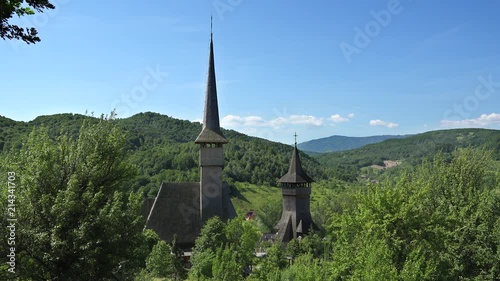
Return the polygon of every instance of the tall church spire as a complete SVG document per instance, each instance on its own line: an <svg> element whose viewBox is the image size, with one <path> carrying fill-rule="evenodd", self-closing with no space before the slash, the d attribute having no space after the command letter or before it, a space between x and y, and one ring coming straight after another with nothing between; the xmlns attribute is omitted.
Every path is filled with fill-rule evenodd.
<svg viewBox="0 0 500 281"><path fill-rule="evenodd" d="M209 63L207 83L204 114L203 124L203 128L201 132L195 141L195 143L219 143L223 144L228 142L227 141L222 132L220 128L219 115L218 109L217 94L214 59L213 44L213 40L212 29L211 32L210 46L209 59Z"/></svg>

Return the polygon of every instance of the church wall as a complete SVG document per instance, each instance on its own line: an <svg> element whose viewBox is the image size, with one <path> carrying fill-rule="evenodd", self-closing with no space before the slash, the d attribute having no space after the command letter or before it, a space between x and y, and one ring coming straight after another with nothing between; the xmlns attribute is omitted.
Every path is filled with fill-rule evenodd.
<svg viewBox="0 0 500 281"><path fill-rule="evenodd" d="M223 217L222 200L223 195L222 192L222 181L221 177L222 173L222 167L218 166L203 166L200 173L201 179L201 187L200 191L201 201L201 216L203 223L209 218L216 216Z"/></svg>
<svg viewBox="0 0 500 281"><path fill-rule="evenodd" d="M200 152L200 166L223 166L224 162L223 147L201 147Z"/></svg>

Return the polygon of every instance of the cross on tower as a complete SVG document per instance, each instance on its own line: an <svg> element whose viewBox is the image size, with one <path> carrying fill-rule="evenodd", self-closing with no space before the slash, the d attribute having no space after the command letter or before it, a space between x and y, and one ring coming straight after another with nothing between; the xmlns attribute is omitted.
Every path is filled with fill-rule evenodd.
<svg viewBox="0 0 500 281"><path fill-rule="evenodd" d="M297 136L296 131L294 135L295 141L295 145L297 145L297 138L298 134Z"/></svg>

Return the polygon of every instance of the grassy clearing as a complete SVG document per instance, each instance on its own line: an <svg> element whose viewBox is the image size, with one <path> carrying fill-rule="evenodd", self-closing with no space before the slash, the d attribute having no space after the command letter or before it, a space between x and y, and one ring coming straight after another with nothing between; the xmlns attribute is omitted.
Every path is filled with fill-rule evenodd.
<svg viewBox="0 0 500 281"><path fill-rule="evenodd" d="M247 183L243 183L237 182L231 194L231 200L237 212L238 216L244 216L248 211L253 210L258 213L263 205L272 199L276 200L281 198L281 189L276 187L266 186L261 186Z"/></svg>

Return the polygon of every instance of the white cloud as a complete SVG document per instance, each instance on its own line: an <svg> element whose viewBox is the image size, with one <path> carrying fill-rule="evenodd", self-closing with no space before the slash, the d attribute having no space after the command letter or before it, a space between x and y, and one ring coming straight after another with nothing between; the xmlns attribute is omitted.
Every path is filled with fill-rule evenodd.
<svg viewBox="0 0 500 281"><path fill-rule="evenodd" d="M278 117L269 121L269 125L272 127L278 127L287 123L287 118L282 117Z"/></svg>
<svg viewBox="0 0 500 281"><path fill-rule="evenodd" d="M446 127L484 127L496 124L500 124L500 114L496 113L492 113L490 114L482 114L480 117L472 119L454 120L441 120L441 126Z"/></svg>
<svg viewBox="0 0 500 281"><path fill-rule="evenodd" d="M390 128L396 128L400 125L395 123L383 121L383 120L378 119L376 120L372 120L368 123L372 126L384 126Z"/></svg>
<svg viewBox="0 0 500 281"><path fill-rule="evenodd" d="M248 116L243 118L245 126L261 126L265 125L265 121L262 117L258 116Z"/></svg>
<svg viewBox="0 0 500 281"><path fill-rule="evenodd" d="M236 115L228 115L223 117L221 121L221 127L235 127L239 126L248 127L267 127L278 128L278 127L291 124L292 125L305 125L318 127L323 125L323 118L316 117L311 115L292 115L284 117L278 117L270 120L266 120L259 116L246 116L244 117Z"/></svg>
<svg viewBox="0 0 500 281"><path fill-rule="evenodd" d="M323 124L323 118L319 118L314 116L308 115L292 115L287 118L286 118L289 124L298 124L316 126L322 126Z"/></svg>
<svg viewBox="0 0 500 281"><path fill-rule="evenodd" d="M338 114L333 114L335 115L331 115L330 120L331 121L335 123L340 123L349 121L349 118L343 117L342 116Z"/></svg>
<svg viewBox="0 0 500 281"><path fill-rule="evenodd" d="M297 125L305 125L318 127L323 125L323 118L316 117L311 115L289 115L291 116L283 117L278 117L270 120L265 124L273 128L277 128L284 125L290 125L288 124Z"/></svg>
<svg viewBox="0 0 500 281"><path fill-rule="evenodd" d="M224 127L248 126L263 126L265 122L262 117L256 116L251 116L243 117L236 115L226 115L228 116L223 117L221 121L221 126Z"/></svg>
<svg viewBox="0 0 500 281"><path fill-rule="evenodd" d="M223 117L221 121L221 125L224 127L232 127L240 125L243 123L243 118L239 116L232 115L228 115L224 117Z"/></svg>
<svg viewBox="0 0 500 281"><path fill-rule="evenodd" d="M351 121L349 120L355 117L354 113L350 113L346 116L348 117L344 117L339 114L334 114L330 116L329 120L334 123L341 123Z"/></svg>

